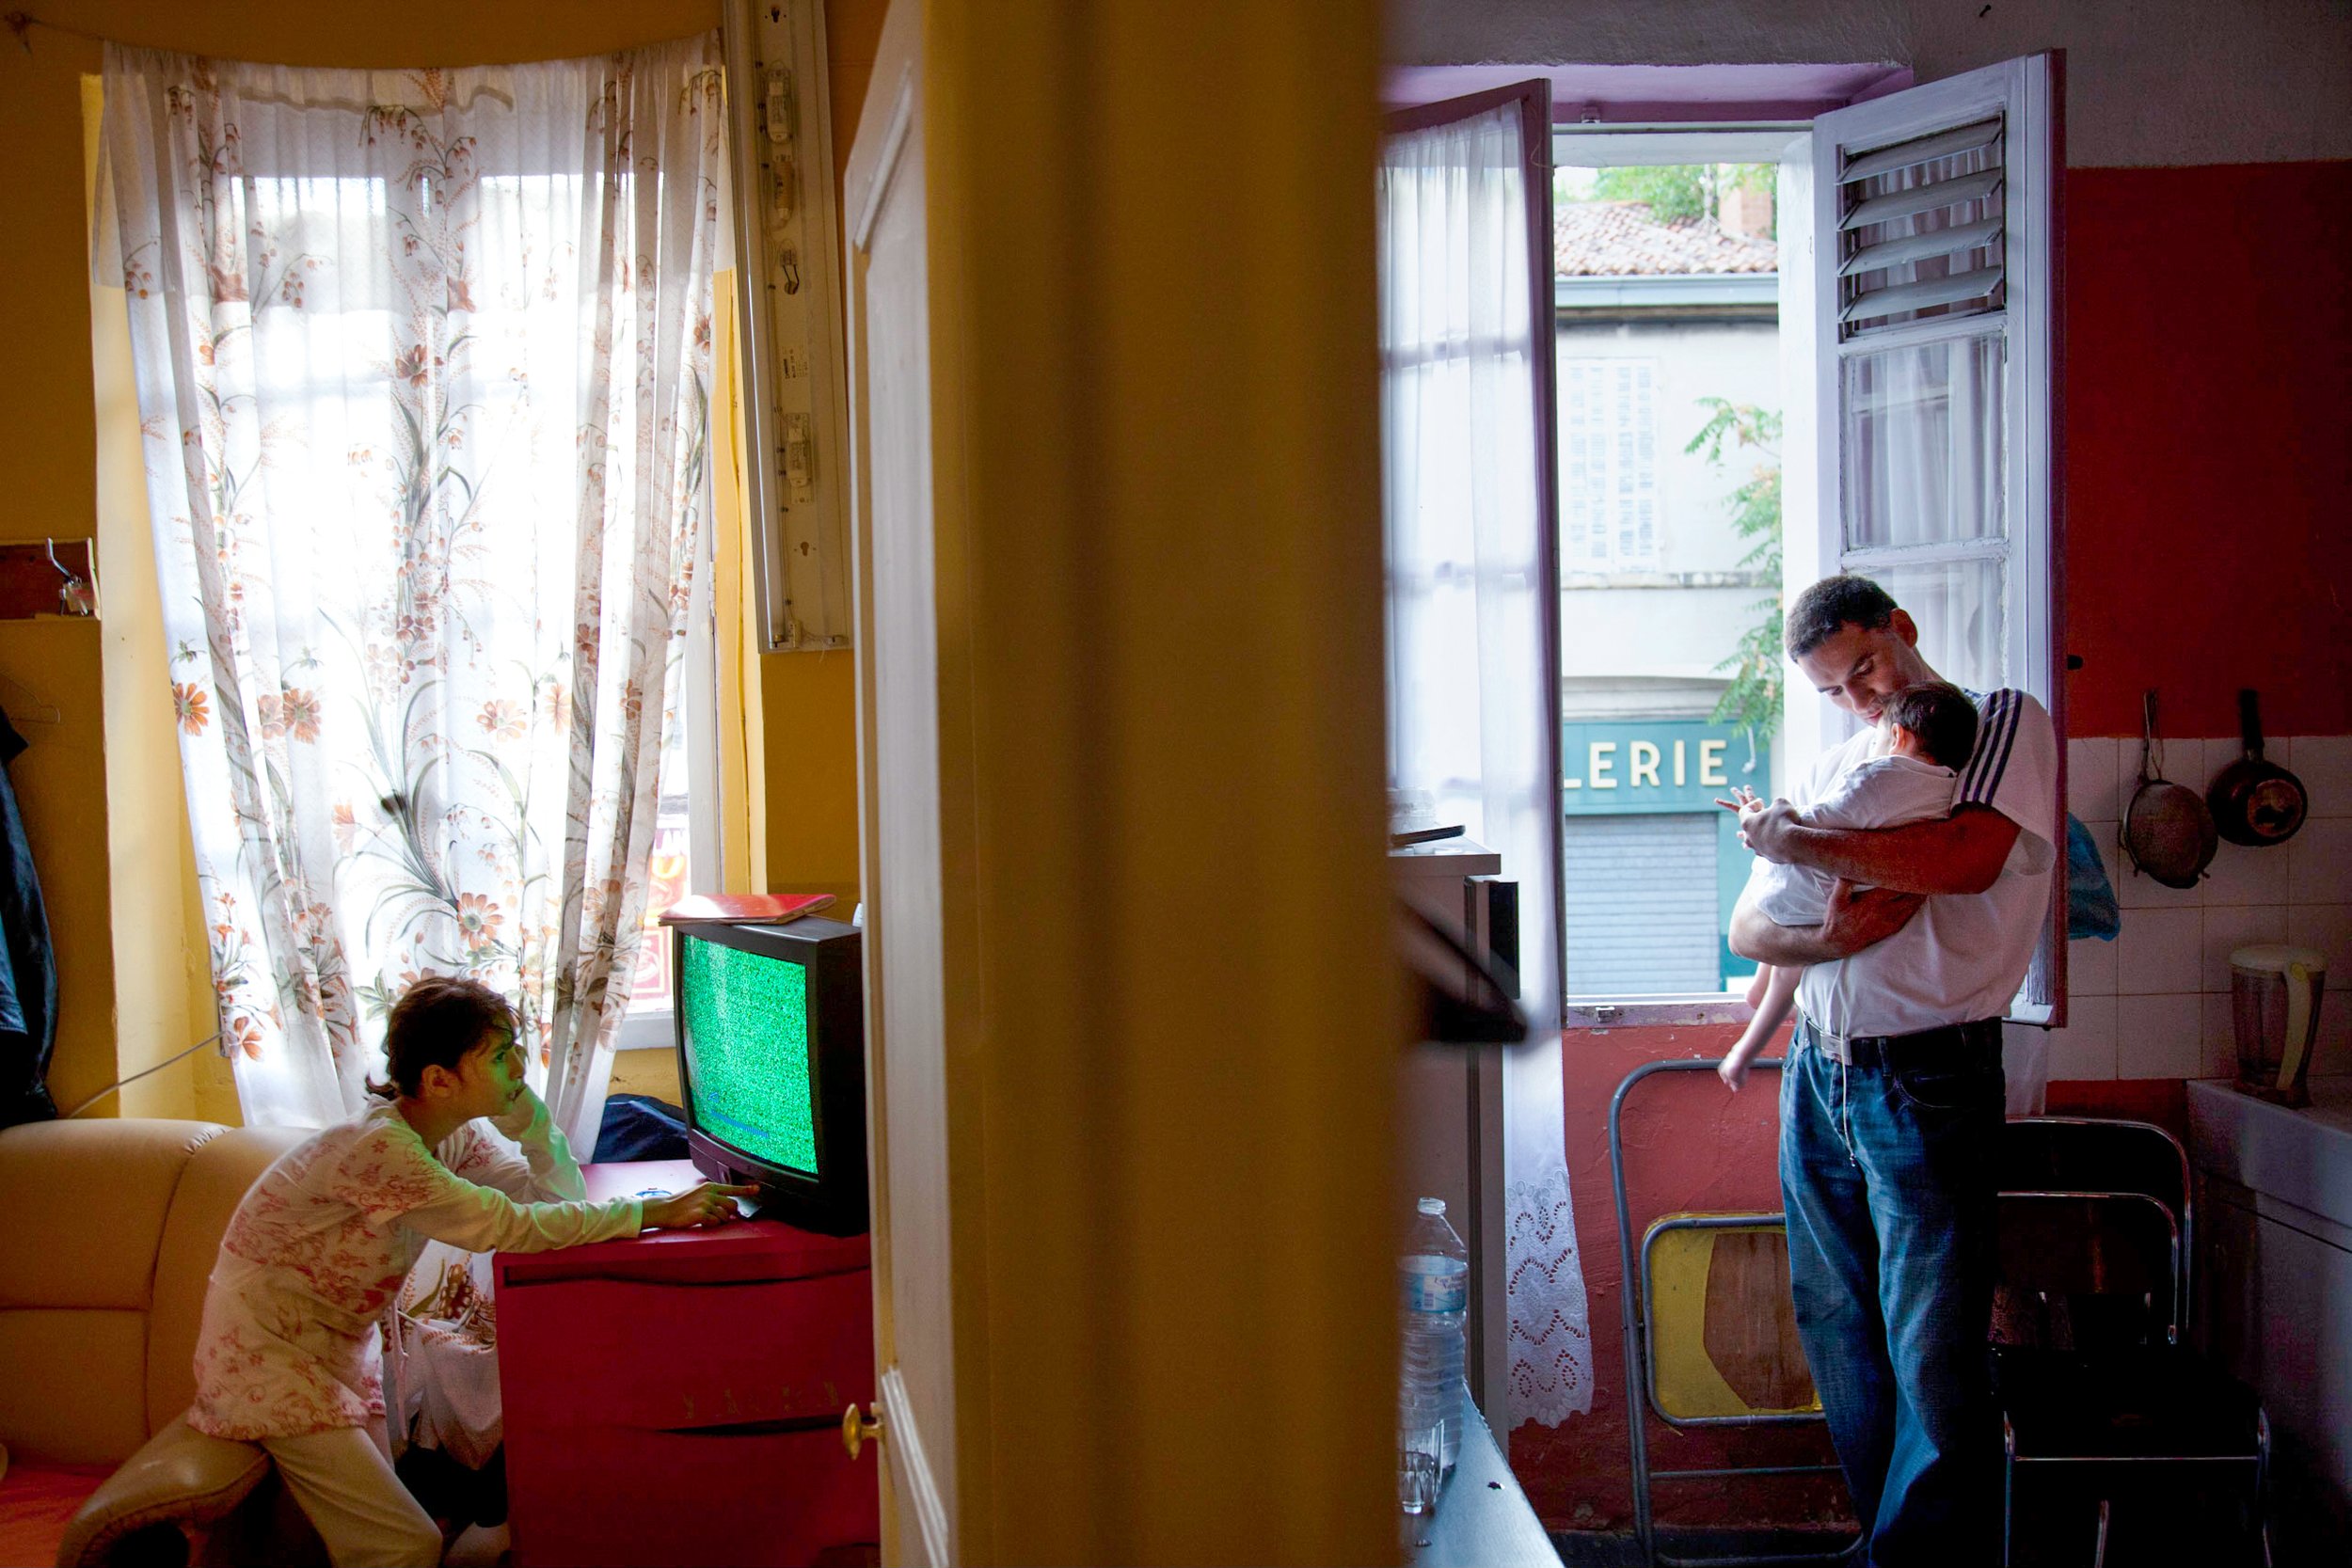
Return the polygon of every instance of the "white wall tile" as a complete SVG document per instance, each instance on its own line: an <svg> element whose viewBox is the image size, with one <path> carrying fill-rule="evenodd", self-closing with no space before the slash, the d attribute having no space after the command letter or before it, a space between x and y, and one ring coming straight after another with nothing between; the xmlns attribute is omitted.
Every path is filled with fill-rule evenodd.
<svg viewBox="0 0 2352 1568"><path fill-rule="evenodd" d="M2118 824L2115 819L2083 817L2083 825L2098 853L2101 864L2112 884L2117 882L2121 875L2128 874L2130 862L2120 845Z"/></svg>
<svg viewBox="0 0 2352 1568"><path fill-rule="evenodd" d="M2352 1074L2352 994L2338 993L2326 995L2322 1002L2320 1026L2313 1049L2311 1073L2328 1075Z"/></svg>
<svg viewBox="0 0 2352 1568"><path fill-rule="evenodd" d="M2175 891L2134 872L2116 828L2138 784L2142 749L2137 736L2079 737L2069 741L2068 809L2090 830L2123 911L2123 931L2112 945L2087 939L2069 944L2069 1028L2050 1035L2052 1079L2234 1076L2235 1048L2227 954L2238 945L2284 941L2327 953L2333 987L2324 1002L2313 1071L2352 1074L2352 736L2269 736L2266 755L2298 774L2311 797L2311 820L2286 847L2257 848L2224 844L2198 887ZM2163 741L2162 776L2201 792L2244 751L2235 734Z"/></svg>
<svg viewBox="0 0 2352 1568"><path fill-rule="evenodd" d="M2185 753L2184 757L2181 782L2188 784L2201 795L2209 790L2212 780L2243 755L2243 743L2237 736L2207 737L2201 743L2201 761L2194 773L2188 770Z"/></svg>
<svg viewBox="0 0 2352 1568"><path fill-rule="evenodd" d="M2201 987L2202 910L2191 909L2125 911L2119 941L2117 993L2126 996L2185 991Z"/></svg>
<svg viewBox="0 0 2352 1568"><path fill-rule="evenodd" d="M2117 999L2111 996L2070 996L2067 1027L2049 1032L2048 1077L2051 1081L2112 1080L2117 1076Z"/></svg>
<svg viewBox="0 0 2352 1568"><path fill-rule="evenodd" d="M2339 817L2352 816L2352 736L2295 736L2288 766L2303 783L2310 797L2312 817Z"/></svg>
<svg viewBox="0 0 2352 1568"><path fill-rule="evenodd" d="M2110 816L2088 816L2082 821L2082 830L2091 835L2091 844L2098 848L2098 861L2107 871L2107 881L2116 881L2131 872L2131 857L2124 854L2124 840L2115 828L2115 819Z"/></svg>
<svg viewBox="0 0 2352 1568"><path fill-rule="evenodd" d="M2199 1077L2202 1070L2202 998L2198 992L2151 995L2127 995L2119 998L2116 1029L2117 1076L2126 1079Z"/></svg>
<svg viewBox="0 0 2352 1568"><path fill-rule="evenodd" d="M2101 820L2114 820L2122 815L2117 794L2116 752L2119 743L2114 736L2071 738L2067 743L2068 811L2087 824Z"/></svg>
<svg viewBox="0 0 2352 1568"><path fill-rule="evenodd" d="M2230 953L2235 948L2256 943L2276 943L2287 940L2290 914L2282 905L2214 908L2203 910L2201 990L2208 993L2226 992L2231 989Z"/></svg>
<svg viewBox="0 0 2352 1568"><path fill-rule="evenodd" d="M2137 736L2118 737L2115 761L2116 795L2116 814L2120 819L2127 813L2129 804L2139 784L2139 778L2142 763L2142 744Z"/></svg>
<svg viewBox="0 0 2352 1568"><path fill-rule="evenodd" d="M2352 817L2311 818L2285 847L2290 859L2289 901L2293 904L2336 903L2352 901Z"/></svg>
<svg viewBox="0 0 2352 1568"><path fill-rule="evenodd" d="M2201 1018L2202 1076L2209 1078L2234 1078L2236 1069L2236 1052L2232 995L2208 992L2202 996Z"/></svg>
<svg viewBox="0 0 2352 1568"><path fill-rule="evenodd" d="M2120 908L2126 911L2153 909L2162 910L2201 908L2203 902L2202 881L2185 889L2172 888L2136 869L2127 852L2118 847L2113 852L2109 874Z"/></svg>
<svg viewBox="0 0 2352 1568"><path fill-rule="evenodd" d="M2218 905L2280 904L2286 903L2291 861L2284 846L2246 847L2222 842L2202 886L2202 902L2208 907Z"/></svg>
<svg viewBox="0 0 2352 1568"><path fill-rule="evenodd" d="M2296 945L2317 949L2328 957L2328 983L2330 990L2352 990L2352 904L2298 905L2288 911L2284 940Z"/></svg>
<svg viewBox="0 0 2352 1568"><path fill-rule="evenodd" d="M2118 967L2117 942L2090 938L2070 941L2067 947L2067 989L2070 999L2116 995Z"/></svg>

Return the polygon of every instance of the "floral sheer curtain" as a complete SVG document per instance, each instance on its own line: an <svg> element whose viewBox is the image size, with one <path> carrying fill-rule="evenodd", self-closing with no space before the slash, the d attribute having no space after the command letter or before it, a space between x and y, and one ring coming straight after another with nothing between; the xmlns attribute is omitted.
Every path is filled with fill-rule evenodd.
<svg viewBox="0 0 2352 1568"><path fill-rule="evenodd" d="M1387 138L1378 186L1385 511L1389 558L1391 785L1430 795L1440 817L1501 854L1504 875L1521 883L1520 983L1532 1043L1507 1053L1504 1069L1506 1266L1511 1362L1507 1409L1487 1412L1504 1431L1527 1419L1552 1426L1590 1407L1592 1389L1587 1306L1565 1164L1558 908L1557 782L1549 727L1543 533L1533 354L1550 351L1548 324L1531 319L1528 166L1518 106L1515 104Z"/></svg>
<svg viewBox="0 0 2352 1568"><path fill-rule="evenodd" d="M544 1096L578 1148L593 1148L638 939L670 682L687 625L691 568L706 508L711 297L723 164L720 55L714 35L600 58L501 68L395 72L292 69L108 47L104 150L115 223L99 254L127 289L173 692L215 987L248 1122L320 1125L358 1108L388 1005L417 974L463 972L516 1000Z"/></svg>

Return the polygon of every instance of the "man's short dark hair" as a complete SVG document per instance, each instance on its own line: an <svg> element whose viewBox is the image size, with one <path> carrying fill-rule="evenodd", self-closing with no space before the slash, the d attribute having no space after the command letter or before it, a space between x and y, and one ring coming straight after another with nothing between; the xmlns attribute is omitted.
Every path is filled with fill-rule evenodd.
<svg viewBox="0 0 2352 1568"><path fill-rule="evenodd" d="M1898 690L1886 700L1883 710L1887 721L1915 736L1931 761L1957 771L1966 765L1973 752L1980 719L1976 705L1961 689L1941 681L1916 684Z"/></svg>
<svg viewBox="0 0 2352 1568"><path fill-rule="evenodd" d="M1871 631L1887 627L1898 607L1895 600L1874 580L1853 574L1840 574L1820 579L1801 593L1787 612L1785 631L1786 649L1791 658L1803 658L1845 626L1853 625Z"/></svg>

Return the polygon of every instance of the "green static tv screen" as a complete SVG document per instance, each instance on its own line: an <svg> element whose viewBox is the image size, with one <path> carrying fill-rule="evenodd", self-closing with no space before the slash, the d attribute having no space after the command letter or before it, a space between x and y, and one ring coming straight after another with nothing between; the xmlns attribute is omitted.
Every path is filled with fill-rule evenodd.
<svg viewBox="0 0 2352 1568"><path fill-rule="evenodd" d="M797 963L691 937L684 938L678 994L682 1010L692 1120L704 1132L754 1157L788 1169L818 1175L809 1053L807 971Z"/></svg>

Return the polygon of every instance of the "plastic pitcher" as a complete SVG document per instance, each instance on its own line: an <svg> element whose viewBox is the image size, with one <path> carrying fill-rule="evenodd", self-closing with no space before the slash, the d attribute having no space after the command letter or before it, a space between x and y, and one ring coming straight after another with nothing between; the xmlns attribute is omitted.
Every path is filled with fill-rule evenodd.
<svg viewBox="0 0 2352 1568"><path fill-rule="evenodd" d="M2233 1016L2238 1062L2236 1088L2250 1095L2296 1108L2311 1103L2306 1082L2318 1024L2327 961L2324 954L2312 949L2281 945L2259 945L2238 948L2231 954Z"/></svg>

